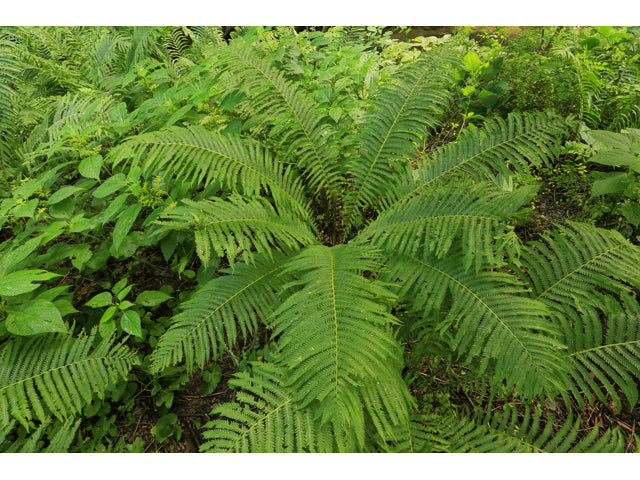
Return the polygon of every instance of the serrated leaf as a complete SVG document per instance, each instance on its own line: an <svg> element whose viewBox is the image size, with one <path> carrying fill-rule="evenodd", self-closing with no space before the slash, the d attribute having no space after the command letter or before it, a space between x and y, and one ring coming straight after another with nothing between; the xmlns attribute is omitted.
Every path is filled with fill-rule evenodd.
<svg viewBox="0 0 640 480"><path fill-rule="evenodd" d="M25 336L53 332L67 332L67 327L62 318L61 314L52 302L39 299L35 299L27 303L6 309L7 314L6 323L6 327L9 332L15 335Z"/></svg>
<svg viewBox="0 0 640 480"><path fill-rule="evenodd" d="M136 303L148 307L150 307L158 305L172 298L171 296L159 291L147 290L149 291L144 291L138 295L136 299Z"/></svg>
<svg viewBox="0 0 640 480"><path fill-rule="evenodd" d="M41 284L33 282L40 282L60 276L54 273L43 270L24 270L22 271L14 272L0 278L0 295L5 296L15 296L32 291L38 288Z"/></svg>

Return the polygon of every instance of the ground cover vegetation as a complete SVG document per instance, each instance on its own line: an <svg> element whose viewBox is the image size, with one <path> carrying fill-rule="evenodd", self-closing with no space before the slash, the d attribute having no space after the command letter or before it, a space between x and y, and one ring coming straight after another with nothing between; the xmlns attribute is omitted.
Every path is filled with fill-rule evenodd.
<svg viewBox="0 0 640 480"><path fill-rule="evenodd" d="M411 29L383 27L2 27L0 37L0 452L629 452L640 448L636 431L640 369L640 179L640 39L638 29L625 27L457 28L442 37L411 36Z"/></svg>

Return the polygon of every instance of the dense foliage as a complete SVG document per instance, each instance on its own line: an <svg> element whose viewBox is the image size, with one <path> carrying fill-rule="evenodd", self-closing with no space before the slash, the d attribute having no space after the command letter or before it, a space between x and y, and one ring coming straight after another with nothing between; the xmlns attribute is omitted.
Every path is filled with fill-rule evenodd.
<svg viewBox="0 0 640 480"><path fill-rule="evenodd" d="M196 451L215 452L621 452L640 448L634 431L640 372L640 251L637 238L640 215L639 33L631 28L457 29L452 35L396 40L397 29L342 27L323 28L113 27L10 27L0 32L0 452Z"/></svg>

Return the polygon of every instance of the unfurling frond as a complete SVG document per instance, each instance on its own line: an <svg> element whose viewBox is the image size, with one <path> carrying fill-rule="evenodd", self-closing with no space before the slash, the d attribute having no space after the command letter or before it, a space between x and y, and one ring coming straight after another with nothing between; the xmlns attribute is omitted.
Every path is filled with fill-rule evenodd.
<svg viewBox="0 0 640 480"><path fill-rule="evenodd" d="M318 428L310 412L300 408L293 400L293 394L284 386L286 376L283 370L272 364L252 363L252 374L244 372L236 374L229 384L242 389L237 393L236 402L219 405L210 413L219 417L204 425L204 438L208 441L201 445L200 450L207 452L248 453L323 452L335 451L335 442L333 432L328 428Z"/></svg>
<svg viewBox="0 0 640 480"><path fill-rule="evenodd" d="M151 357L153 371L159 371L169 366L175 365L184 360L188 370L192 370L195 365L204 366L209 361L218 357L219 353L235 344L239 333L245 338L255 332L259 321L264 321L279 304L276 294L287 278L278 276L289 258L284 254L275 251L270 257L255 255L253 265L239 263L230 274L215 278L196 291L192 298L183 305L183 311L174 317L171 327L160 339L156 348Z"/></svg>
<svg viewBox="0 0 640 480"><path fill-rule="evenodd" d="M381 247L390 253L409 256L421 253L432 253L438 258L444 258L448 253L459 237L462 241L464 264L466 270L474 263L478 272L485 262L496 265L503 263L503 243L496 240L505 235L505 228L502 222L510 217L535 194L535 188L522 188L511 192L497 191L482 183L466 191L452 186L430 190L403 203L399 204L385 211L356 237L356 241L363 241L369 238L372 243Z"/></svg>
<svg viewBox="0 0 640 480"><path fill-rule="evenodd" d="M189 230L194 232L197 254L206 266L214 253L219 257L226 255L232 267L235 258L239 255L250 264L254 253L267 253L274 249L296 249L314 242L315 238L313 231L305 224L285 210L279 214L275 210L269 203L260 199L244 200L239 197L231 197L225 200L214 198L209 200L197 201L183 199L183 205L166 210L155 223L160 224L159 234L171 230Z"/></svg>
<svg viewBox="0 0 640 480"><path fill-rule="evenodd" d="M515 385L524 397L529 398L545 393L556 394L563 369L561 353L562 345L556 340L560 333L544 316L548 313L543 304L528 297L528 293L515 276L502 271L480 271L466 270L461 261L462 251L453 249L445 259L439 259L434 256L414 257L404 257L389 255L388 271L384 278L401 280L400 300L407 301L411 309L426 317L432 315L440 317L437 321L439 330L451 329L453 334L452 346L466 362L477 361L480 374L488 369L492 372L493 382L497 385L504 381L508 386Z"/></svg>
<svg viewBox="0 0 640 480"><path fill-rule="evenodd" d="M410 170L410 162L417 154L417 142L427 134L427 128L434 128L439 122L438 116L449 103L451 96L447 88L451 81L451 65L457 61L453 54L439 50L426 53L420 60L405 67L399 80L390 82L383 86L373 101L373 109L364 119L359 139L361 146L360 154L347 164L344 171L355 177L350 181L353 189L345 198L346 223L348 228L360 223L360 208L372 205L378 196L385 196L388 192L392 192L399 174L403 179Z"/></svg>
<svg viewBox="0 0 640 480"><path fill-rule="evenodd" d="M91 402L94 396L103 397L108 386L125 377L134 364L138 363L137 355L122 344L114 344L113 340L96 341L94 335L85 335L75 338L62 335L45 335L33 339L19 338L8 340L0 350L0 424L6 425L13 416L24 424L35 418L43 421L52 414L62 420L81 410L83 406Z"/></svg>
<svg viewBox="0 0 640 480"><path fill-rule="evenodd" d="M367 389L380 387L376 393L368 392L367 408L391 409L395 418L403 419L408 413L408 393L402 380L398 381L401 365L401 353L389 327L396 321L389 311L389 306L395 298L381 282L363 278L363 272L378 269L378 253L370 247L351 245L339 245L334 247L310 246L292 259L285 271L299 279L287 286L294 291L272 315L272 322L281 352L278 356L278 363L288 368L287 384L295 391L294 399L304 408L315 402L315 409L322 424L332 422L335 430L356 438L361 447L364 443L363 383ZM389 416L389 412L382 412L378 415Z"/></svg>

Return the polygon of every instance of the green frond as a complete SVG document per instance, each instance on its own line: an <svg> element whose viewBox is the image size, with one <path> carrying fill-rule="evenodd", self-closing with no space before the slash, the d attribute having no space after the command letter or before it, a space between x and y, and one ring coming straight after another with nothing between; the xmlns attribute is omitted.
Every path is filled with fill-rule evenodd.
<svg viewBox="0 0 640 480"><path fill-rule="evenodd" d="M6 448L2 445L4 440L0 438L0 451L6 453L66 453L74 439L82 419L78 419L70 418L64 421L47 418L32 432L25 438L20 438L13 442Z"/></svg>
<svg viewBox="0 0 640 480"><path fill-rule="evenodd" d="M12 416L25 425L34 418L44 421L50 414L62 420L74 414L91 402L94 396L103 397L108 385L126 376L130 369L139 362L137 356L122 344L114 344L114 340L103 340L97 343L94 334L75 338L62 335L47 335L34 338L18 338L7 340L0 350L0 425L7 425Z"/></svg>
<svg viewBox="0 0 640 480"><path fill-rule="evenodd" d="M486 184L481 184L465 190L452 185L429 190L423 194L412 198L405 203L400 203L380 214L378 218L361 232L354 241L363 241L368 240L389 252L405 256L414 256L421 252L432 253L438 258L443 258L447 255L457 239L461 240L464 253L463 258L465 270L475 263L476 272L480 270L485 261L490 264L499 265L504 261L503 243L495 241L507 234L503 221L511 217L517 210L534 196L536 188L532 186L521 188L511 192L492 189Z"/></svg>
<svg viewBox="0 0 640 480"><path fill-rule="evenodd" d="M237 43L227 46L221 45L216 51L216 59L215 66L224 72L231 72L245 91L249 94L249 109L251 116L248 125L272 126L269 135L283 151L282 158L296 163L305 171L305 182L314 195L324 188L329 191L337 186L337 150L328 140L333 137L328 118L320 115L315 105L303 97L296 86L287 81L284 73L271 66L269 61L259 58L253 48Z"/></svg>
<svg viewBox="0 0 640 480"><path fill-rule="evenodd" d="M299 279L286 286L294 291L271 317L280 352L277 359L278 363L288 368L287 384L296 392L294 398L304 409L314 403L314 410L323 425L330 421L335 424L334 430L347 432L354 436L361 447L364 443L364 424L363 395L368 395L367 408L391 408L395 419L407 416L409 396L405 386L399 378L401 366L401 351L389 327L397 321L389 312L389 306L395 299L383 283L363 277L363 271L375 271L379 266L378 254L371 246L339 245L334 247L316 246L308 247L291 260L285 271ZM363 393L363 383L365 390L372 386L369 381L380 382L376 399L372 392ZM388 416L391 412L381 411L379 415Z"/></svg>
<svg viewBox="0 0 640 480"><path fill-rule="evenodd" d="M567 388L578 401L578 405L583 405L583 397L585 394L590 401L594 395L604 403L613 401L619 410L624 407L618 391L623 393L629 403L629 410L633 410L638 403L638 390L637 383L640 378L640 307L629 291L623 298L624 306L612 301L609 296L609 309L604 319L598 310L584 308L581 313L580 320L566 335L571 367L569 371L570 379L566 382Z"/></svg>
<svg viewBox="0 0 640 480"><path fill-rule="evenodd" d="M459 248L451 250L446 258L439 259L434 256L414 257L401 257L397 255L389 255L388 269L383 278L401 281L399 296L401 301L406 301L411 309L424 317L437 316L436 327L438 331L452 330L453 336L450 346L469 363L478 360L477 368L480 374L488 370L492 375L492 382L498 385L505 381L508 387L515 385L522 397L529 398L545 393L553 395L559 390L563 364L560 352L563 346L556 340L560 334L544 316L549 313L542 303L528 298L529 294L515 276L502 271L482 271L464 270L463 254Z"/></svg>
<svg viewBox="0 0 640 480"><path fill-rule="evenodd" d="M466 129L455 141L440 148L423 160L418 169L414 171L408 187L404 177L396 183L397 198L401 201L452 175L468 175L481 181L494 176L496 172L509 176L512 168L521 173L526 171L528 165L542 166L557 156L561 142L561 138L566 129L567 120L548 114L517 114L511 113L506 120L499 118L485 124L482 129Z"/></svg>
<svg viewBox="0 0 640 480"><path fill-rule="evenodd" d="M228 274L213 279L197 290L191 298L182 305L182 311L173 318L170 328L159 340L157 347L151 356L152 370L157 372L184 360L188 370L192 370L196 364L202 366L218 357L219 353L235 345L239 332L245 339L255 332L259 321L265 321L269 315L280 303L276 295L287 278L279 276L289 257L279 252L274 252L271 256L255 255L253 265L238 263L233 271L227 270Z"/></svg>
<svg viewBox="0 0 640 480"><path fill-rule="evenodd" d="M448 104L451 98L448 87L452 80L451 67L457 60L452 53L438 49L424 54L422 59L408 65L398 73L398 80L387 83L382 87L372 102L373 109L365 116L358 138L361 148L360 154L345 166L344 171L355 177L350 180L351 188L345 199L346 229L360 222L360 208L371 205L380 196L384 196L389 192L393 192L398 176L405 178L410 170L410 163L417 155L417 142L427 134L427 128L434 128L438 123L438 116Z"/></svg>
<svg viewBox="0 0 640 480"><path fill-rule="evenodd" d="M580 428L580 419L575 419L571 413L558 430L554 432L554 418L552 413L546 421L542 417L542 412L539 408L532 411L527 407L522 415L518 415L517 408L504 405L504 412L479 412L471 417L440 416L432 415L426 423L432 428L440 432L449 445L447 451L454 453L538 453L546 452L552 453L621 453L625 447L625 438L618 429L607 430L601 434L597 425L584 438L579 438Z"/></svg>
<svg viewBox="0 0 640 480"><path fill-rule="evenodd" d="M392 441L379 439L378 443L378 447L382 452L389 453L437 453L450 451L451 447L449 442L444 438L438 423L432 420L438 416L424 415L412 415L403 422L395 425L395 430L396 434Z"/></svg>
<svg viewBox="0 0 640 480"><path fill-rule="evenodd" d="M285 168L271 156L269 152L250 140L244 141L236 137L216 134L201 127L182 128L172 127L163 131L147 133L133 137L111 150L110 158L115 166L124 161L140 165L144 172L151 174L166 170L173 176L194 184L207 185L218 179L232 189L238 189L247 196L258 196L263 188L268 188L278 207L289 208L296 212L310 225L315 226L302 184L291 168Z"/></svg>
<svg viewBox="0 0 640 480"><path fill-rule="evenodd" d="M621 401L616 388L621 388L633 408L637 401L638 393L635 383L640 376L640 335L638 322L640 308L631 289L640 287L640 250L615 231L608 231L584 224L574 223L559 229L558 234L544 236L544 243L535 243L522 255L525 272L519 273L523 280L529 282L534 298L548 306L552 318L564 336L564 342L568 347L571 380L567 386L578 401L582 403L582 395L594 393L604 401L605 391L621 409Z"/></svg>
<svg viewBox="0 0 640 480"><path fill-rule="evenodd" d="M202 201L182 200L182 205L165 210L156 222L160 227L158 235L170 230L188 230L194 232L197 253L204 265L208 264L214 253L219 257L226 255L232 268L236 257L240 255L246 263L251 263L254 253L270 252L273 248L294 250L315 242L314 232L304 223L294 216L290 216L286 210L279 213L267 202L259 198L248 200L233 196L224 200L217 198Z"/></svg>
<svg viewBox="0 0 640 480"><path fill-rule="evenodd" d="M229 384L241 389L237 394L235 403L226 403L218 406L210 413L219 417L204 425L203 437L208 441L201 445L200 450L207 452L250 453L321 452L330 452L335 450L335 441L333 433L329 428L318 428L309 411L300 409L293 399L292 393L284 387L286 376L282 370L271 364L252 363L252 374L245 372L236 374Z"/></svg>

